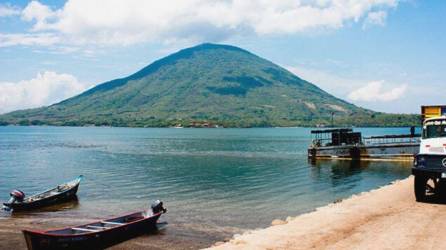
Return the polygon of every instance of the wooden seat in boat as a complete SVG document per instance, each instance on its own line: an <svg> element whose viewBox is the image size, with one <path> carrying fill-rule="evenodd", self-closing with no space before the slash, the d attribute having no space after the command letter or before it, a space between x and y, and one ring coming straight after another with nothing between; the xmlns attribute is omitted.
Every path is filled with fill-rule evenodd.
<svg viewBox="0 0 446 250"><path fill-rule="evenodd" d="M119 225L124 225L125 223L114 222L102 221L100 222L104 224Z"/></svg>
<svg viewBox="0 0 446 250"><path fill-rule="evenodd" d="M98 230L84 228L73 228L71 229L79 231L92 232L97 232L101 230Z"/></svg>
<svg viewBox="0 0 446 250"><path fill-rule="evenodd" d="M110 228L108 227L98 226L88 225L87 228L97 229L102 230Z"/></svg>

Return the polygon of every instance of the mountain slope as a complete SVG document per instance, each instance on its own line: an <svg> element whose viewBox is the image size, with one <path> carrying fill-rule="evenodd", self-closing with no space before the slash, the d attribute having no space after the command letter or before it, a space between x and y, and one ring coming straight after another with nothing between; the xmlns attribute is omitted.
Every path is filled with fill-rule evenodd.
<svg viewBox="0 0 446 250"><path fill-rule="evenodd" d="M245 50L227 45L204 44L185 49L157 61L130 76L101 84L79 95L48 107L13 112L0 117L0 123L7 124L96 125L129 126L171 126L179 123L187 126L196 123L201 124L205 122L231 127L274 126L310 126L318 124L330 124L333 112L335 124L379 125L386 121L392 125L406 125L413 123L415 117L406 115L401 116L387 115L363 109L330 95L313 84L301 79L282 68Z"/></svg>

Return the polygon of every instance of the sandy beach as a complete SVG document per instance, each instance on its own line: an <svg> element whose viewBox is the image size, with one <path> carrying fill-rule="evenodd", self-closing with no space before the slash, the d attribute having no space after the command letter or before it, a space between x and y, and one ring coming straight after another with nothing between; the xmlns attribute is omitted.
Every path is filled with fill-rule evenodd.
<svg viewBox="0 0 446 250"><path fill-rule="evenodd" d="M438 232L446 230L446 205L435 203L416 203L413 193L413 176L378 189L356 195L344 200L319 208L312 212L284 220L275 220L272 226L267 228L249 231L235 236L227 242L217 242L210 249L220 250L233 249L434 249L441 249L446 248L446 242ZM81 219L71 218L43 218L19 217L14 219L0 218L0 249L25 249L26 245L20 232L24 228L52 228L55 224L59 227L88 222ZM209 241L192 240L177 233L173 237L160 231L156 236L146 235L124 242L110 249L197 249L210 245ZM175 225L171 225L168 230L175 230Z"/></svg>
<svg viewBox="0 0 446 250"><path fill-rule="evenodd" d="M234 236L228 243L216 243L211 249L219 250L234 249L446 249L446 242L440 232L446 231L446 205L431 203L416 203L413 191L413 176L375 190L357 195L345 200L322 207L313 212L282 221L274 221L275 225L265 229L251 231L243 234Z"/></svg>
<svg viewBox="0 0 446 250"><path fill-rule="evenodd" d="M114 250L147 249L161 250L170 249L176 250L191 249L198 249L208 246L218 239L211 233L207 234L206 232L196 233L192 233L187 231L179 225L170 225L167 229L138 237L121 243L109 248ZM56 217L46 218L34 216L24 216L11 218L0 217L0 249L14 249L21 250L27 249L25 240L21 232L22 229L46 229L66 227L71 226L88 223L93 219L68 218L64 217ZM200 237L193 238L192 235L200 235Z"/></svg>

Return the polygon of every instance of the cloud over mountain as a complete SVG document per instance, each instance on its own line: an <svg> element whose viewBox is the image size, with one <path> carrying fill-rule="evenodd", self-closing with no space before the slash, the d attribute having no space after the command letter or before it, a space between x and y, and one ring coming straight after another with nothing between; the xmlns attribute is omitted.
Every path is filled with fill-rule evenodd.
<svg viewBox="0 0 446 250"><path fill-rule="evenodd" d="M353 91L348 95L348 98L354 101L363 101L367 102L376 101L380 101L384 102L397 100L402 97L405 93L407 89L407 85L403 84L389 89L384 89L384 81L373 81L360 88Z"/></svg>
<svg viewBox="0 0 446 250"><path fill-rule="evenodd" d="M60 74L50 71L46 71L42 73L38 73L36 77L28 80L24 80L17 82L0 82L0 114L17 109L32 108L52 104L84 91L88 86L80 82L73 76L69 74Z"/></svg>
<svg viewBox="0 0 446 250"><path fill-rule="evenodd" d="M32 24L31 32L35 35L43 33L51 33L58 37L57 43L76 44L126 45L144 42L157 41L169 42L178 40L197 41L219 41L234 36L254 35L258 36L292 34L322 29L338 29L342 27L348 22L360 22L366 19L384 21L386 11L397 6L399 0L360 0L356 1L342 0L307 1L284 0L280 1L250 0L218 0L214 1L198 0L147 1L127 0L90 1L86 0L68 0L62 8L56 9L36 1L30 2L22 12L22 19ZM4 36L0 44L13 44L12 40ZM17 36L25 34L14 34Z"/></svg>

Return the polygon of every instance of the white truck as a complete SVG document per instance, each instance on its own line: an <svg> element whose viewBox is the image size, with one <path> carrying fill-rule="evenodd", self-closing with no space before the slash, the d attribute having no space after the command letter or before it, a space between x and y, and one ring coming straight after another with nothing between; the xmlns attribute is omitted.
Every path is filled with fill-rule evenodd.
<svg viewBox="0 0 446 250"><path fill-rule="evenodd" d="M419 152L415 157L412 173L415 177L414 182L414 189L417 202L418 201L425 201L437 197L443 196L446 192L446 105L442 106L423 106L421 111L423 124L422 131L422 135Z"/></svg>

